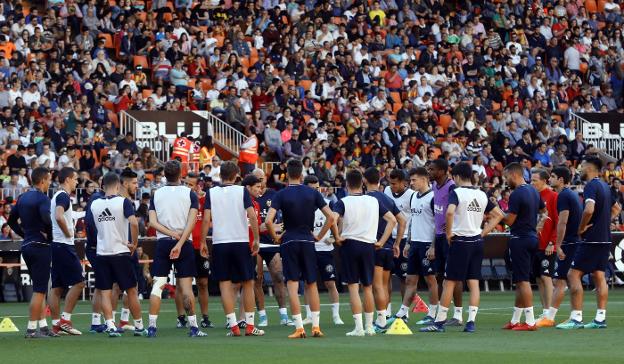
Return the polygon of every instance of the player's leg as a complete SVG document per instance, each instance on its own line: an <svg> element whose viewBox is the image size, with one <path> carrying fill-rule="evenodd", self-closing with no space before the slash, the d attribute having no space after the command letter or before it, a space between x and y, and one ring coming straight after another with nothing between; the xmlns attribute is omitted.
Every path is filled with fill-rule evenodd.
<svg viewBox="0 0 624 364"><path fill-rule="evenodd" d="M335 280L328 280L323 282L328 290L329 300L332 306L332 318L335 325L342 325L345 323L341 320L340 313L339 293L338 293ZM368 288L370 288L372 294L372 285Z"/></svg>
<svg viewBox="0 0 624 364"><path fill-rule="evenodd" d="M99 333L104 331L107 325L103 325L101 320L102 316L101 301L101 293L96 284L92 297L92 312L90 332L93 333ZM88 260L95 277L95 272L97 269L97 258L95 250L86 248L85 253Z"/></svg>
<svg viewBox="0 0 624 364"><path fill-rule="evenodd" d="M60 321L60 303L61 297L64 291L64 287L51 287L48 293L47 301L53 326L52 331L60 335L64 335L68 334L61 330L59 323Z"/></svg>
<svg viewBox="0 0 624 364"><path fill-rule="evenodd" d="M263 336L265 332L255 327L255 306L254 277L256 274L256 257L251 255L251 251L248 244L237 244L237 251L235 256L236 260L234 266L232 278L237 281L241 281L241 308L243 309L245 326L245 336Z"/></svg>
<svg viewBox="0 0 624 364"><path fill-rule="evenodd" d="M596 314L594 321L586 325L585 324L585 328L606 328L606 310L608 298L608 287L604 271L598 270L599 271L594 271L592 275L596 292L597 309Z"/></svg>
<svg viewBox="0 0 624 364"><path fill-rule="evenodd" d="M423 327L418 331L425 332L445 332L444 325L447 320L448 316L449 307L453 298L453 294L457 281L453 280L445 279L442 285L442 293L440 297L439 304L434 322L434 323L428 326Z"/></svg>
<svg viewBox="0 0 624 364"><path fill-rule="evenodd" d="M62 279L63 285L71 286L67 292L65 298L65 302L64 309L61 315L60 328L67 333L74 335L81 335L81 332L72 327L71 317L73 310L85 287L83 272L83 268L74 246L64 245L62 247L63 260L62 265Z"/></svg>
<svg viewBox="0 0 624 364"><path fill-rule="evenodd" d="M468 317L465 328L464 327L464 332L470 332L470 333L475 331L475 322L478 309L480 302L480 293L479 280L475 279L468 279L466 282L468 286L470 296L469 297L469 304Z"/></svg>
<svg viewBox="0 0 624 364"><path fill-rule="evenodd" d="M372 244L361 242L355 242L358 247L359 253L357 257L359 274L358 279L361 283L364 299L363 305L364 317L364 328L365 334L371 336L377 333L378 329L373 322L374 312L374 301L372 285L375 265L375 250Z"/></svg>
<svg viewBox="0 0 624 364"><path fill-rule="evenodd" d="M543 288L540 294L543 307L543 312L538 322L538 327L550 327L554 326L554 322L550 318L550 311L552 303L554 291L554 285L552 277L549 275L541 275L539 279Z"/></svg>
<svg viewBox="0 0 624 364"><path fill-rule="evenodd" d="M156 248L151 269L151 273L153 278L152 289L150 294L149 317L149 328L148 326L149 337L155 337L156 335L158 315L160 311L162 296L162 292L165 287L172 263L169 257L170 252L173 247L177 243L171 239L159 239L156 244Z"/></svg>
<svg viewBox="0 0 624 364"><path fill-rule="evenodd" d="M96 284L101 293L101 304L106 326L106 331L110 337L117 337L122 335L117 330L113 316L112 293L113 282L115 281L115 267L112 261L115 258L110 257L98 256L98 268L96 271Z"/></svg>
<svg viewBox="0 0 624 364"><path fill-rule="evenodd" d="M139 299L138 294L138 287L132 287L126 290L128 298L128 308L133 318L134 336L140 336L147 335L147 331L144 329L144 325L142 319L142 313Z"/></svg>
<svg viewBox="0 0 624 364"><path fill-rule="evenodd" d="M466 276L466 281L469 291L469 301L468 318L463 332L471 333L475 332L476 328L475 323L477 313L479 308L480 300L480 292L479 281L481 278L481 269L484 253L484 240L479 236L477 241L469 244L468 251L468 264Z"/></svg>
<svg viewBox="0 0 624 364"><path fill-rule="evenodd" d="M186 317L183 300L182 296L183 296L181 285L178 283L176 286L174 300L176 308L177 315L177 319L176 328L184 328L188 326L188 323Z"/></svg>
<svg viewBox="0 0 624 364"><path fill-rule="evenodd" d="M25 338L38 338L48 336L58 336L48 329L48 327L45 316L46 296L48 289L48 282L50 278L50 265L51 259L49 246L37 246L31 244L26 246L22 250L22 256L27 266L33 285L33 292L29 307L29 319ZM39 331L36 330L39 324Z"/></svg>
<svg viewBox="0 0 624 364"><path fill-rule="evenodd" d="M565 292L567 287L567 276L578 244L563 244L561 248L565 256L564 259L557 258L555 265L554 276L554 287L553 298L549 313L549 319L554 322L556 315L565 296Z"/></svg>
<svg viewBox="0 0 624 364"><path fill-rule="evenodd" d="M283 273L282 260L280 255L277 252L271 259L269 265L268 264L270 274L272 279L275 298L277 302L280 316L280 324L290 326L294 325L293 321L288 318L288 315L286 299L286 286L284 282L284 277Z"/></svg>
<svg viewBox="0 0 624 364"><path fill-rule="evenodd" d="M407 275L405 281L405 293L403 296L402 305L394 317L402 319L406 317L409 311L413 298L417 293L417 288L419 277L419 273L421 270L421 264L418 253L418 248L416 242L411 242L407 260L407 269L406 271ZM400 254L404 254L402 250Z"/></svg>
<svg viewBox="0 0 624 364"><path fill-rule="evenodd" d="M554 289L552 303L549 312L549 319L554 321L558 310L565 297L565 291L567 287L567 283L565 279L554 279Z"/></svg>
<svg viewBox="0 0 624 364"><path fill-rule="evenodd" d="M384 270L382 266L376 265L374 269L373 288L374 297L377 314L377 319L376 324L380 327L384 327L387 325L386 320L386 309L388 302L387 295L388 291L384 283Z"/></svg>
<svg viewBox="0 0 624 364"><path fill-rule="evenodd" d="M173 262L176 273L176 284L181 287L182 299L183 306L187 317L190 329L189 336L194 337L202 337L207 335L199 330L199 328L195 308L195 297L192 286L193 280L197 275L195 255L195 252L190 241L188 241L183 244L178 258Z"/></svg>
<svg viewBox="0 0 624 364"><path fill-rule="evenodd" d="M202 316L201 327L206 328L213 328L214 326L209 319L209 283L209 279L206 277L196 278L197 289L198 291L198 298L201 312Z"/></svg>
<svg viewBox="0 0 624 364"><path fill-rule="evenodd" d="M363 322L362 305L361 300L359 294L359 283L348 283L348 289L349 293L351 310L353 315L354 321L355 326L353 331L347 333L347 336L365 336Z"/></svg>
<svg viewBox="0 0 624 364"><path fill-rule="evenodd" d="M534 326L535 325L532 306L532 290L529 281L531 272L533 252L529 247L530 243L528 238L511 237L509 241L509 250L512 266L512 275L513 281L516 285L515 294L515 303L512 318L503 328L512 330L517 329L526 329L527 325ZM526 325L519 324L523 312L526 316Z"/></svg>
<svg viewBox="0 0 624 364"><path fill-rule="evenodd" d="M339 296L335 282L336 278L336 273L333 252L331 251L316 251L318 271L320 272L320 279L323 281L328 292L329 301L332 306L332 317L334 324L339 325L344 324L340 317L339 310L340 306L339 301Z"/></svg>
<svg viewBox="0 0 624 364"><path fill-rule="evenodd" d="M116 281L120 289L126 292L125 298L128 312L125 322L128 330L134 331L134 336L148 336L148 331L144 329L144 325L142 319L142 312L138 296L137 281L136 274L134 268L134 263L131 256L127 255L121 255L108 258L112 263L114 268L113 273ZM132 314L134 326L128 324L130 314ZM120 328L124 328L123 327L120 321Z"/></svg>
<svg viewBox="0 0 624 364"><path fill-rule="evenodd" d="M320 329L320 299L317 285L318 275L318 270L314 245L305 241L304 243L301 243L300 255L301 271L301 276L304 281L305 285L306 294L311 311L312 325L312 337L322 337L323 335Z"/></svg>
<svg viewBox="0 0 624 364"><path fill-rule="evenodd" d="M299 297L299 283L302 273L300 266L299 255L303 242L291 241L280 246L280 254L282 258L283 271L286 282L286 286L288 294L292 317L295 324L295 332L287 337L292 338L305 338L306 336L304 328Z"/></svg>
<svg viewBox="0 0 624 364"><path fill-rule="evenodd" d="M264 327L268 326L268 319L265 308L265 300L263 286L264 281L264 277L263 258L259 253L256 257L256 276L254 282L254 291L256 303L259 315L259 320L258 327Z"/></svg>
<svg viewBox="0 0 624 364"><path fill-rule="evenodd" d="M568 285L570 293L571 310L570 319L562 324L557 325L557 329L570 329L581 328L583 327L582 320L583 298L584 294L581 280L584 272L577 269L573 268L568 271Z"/></svg>
<svg viewBox="0 0 624 364"><path fill-rule="evenodd" d="M427 317L424 319L431 318L432 321L435 318L439 304L439 300L438 285L437 280L435 274L430 274L423 276L425 277L425 281L428 287L428 303L429 301Z"/></svg>

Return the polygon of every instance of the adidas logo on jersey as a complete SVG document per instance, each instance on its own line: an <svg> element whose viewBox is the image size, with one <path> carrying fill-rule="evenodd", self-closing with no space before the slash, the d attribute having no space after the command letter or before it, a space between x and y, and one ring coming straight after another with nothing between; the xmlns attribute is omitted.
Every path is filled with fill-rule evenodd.
<svg viewBox="0 0 624 364"><path fill-rule="evenodd" d="M115 218L112 214L108 208L106 208L98 217L98 222L109 221L115 221Z"/></svg>
<svg viewBox="0 0 624 364"><path fill-rule="evenodd" d="M475 199L474 199L468 204L467 211L472 212L481 212L482 210L482 209L478 203L479 202Z"/></svg>

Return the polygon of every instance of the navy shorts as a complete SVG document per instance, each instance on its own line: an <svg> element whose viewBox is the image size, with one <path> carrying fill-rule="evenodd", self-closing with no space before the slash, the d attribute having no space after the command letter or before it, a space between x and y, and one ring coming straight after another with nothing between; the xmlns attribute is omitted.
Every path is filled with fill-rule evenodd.
<svg viewBox="0 0 624 364"><path fill-rule="evenodd" d="M398 258L393 258L394 265L392 273L400 279L403 280L405 279L407 275L408 263L407 258L404 257L402 253L406 244L406 239L401 239L400 246L400 254Z"/></svg>
<svg viewBox="0 0 624 364"><path fill-rule="evenodd" d="M218 281L231 281L236 283L253 280L255 276L255 266L256 258L251 256L251 250L248 242L242 242L238 243L231 243L213 244L213 248L212 271L214 279Z"/></svg>
<svg viewBox="0 0 624 364"><path fill-rule="evenodd" d="M414 275L423 276L432 275L436 274L435 259L431 261L427 259L426 252L430 248L431 244L430 242L415 242L411 242L407 260L408 260L407 275Z"/></svg>
<svg viewBox="0 0 624 364"><path fill-rule="evenodd" d="M394 268L394 258L392 249L383 248L375 250L375 266L380 267L385 271L392 271Z"/></svg>
<svg viewBox="0 0 624 364"><path fill-rule="evenodd" d="M179 257L174 260L170 259L170 253L172 249L177 243L179 241L169 238L162 238L157 241L153 262L151 269L151 273L153 277L168 277L172 264L174 267L176 278L195 277L197 273L196 270L195 255L191 240L184 243L181 249Z"/></svg>
<svg viewBox="0 0 624 364"><path fill-rule="evenodd" d="M564 260L556 259L555 264L555 272L552 278L559 279L567 279L567 275L572 263L574 259L576 250L577 250L578 244L575 243L571 244L567 244L563 243L561 248L566 256Z"/></svg>
<svg viewBox="0 0 624 364"><path fill-rule="evenodd" d="M342 245L340 252L342 267L342 272L344 280L347 284L353 284L360 283L364 286L370 286L373 281L375 262L375 249L374 244L367 243L359 241L347 239Z"/></svg>
<svg viewBox="0 0 624 364"><path fill-rule="evenodd" d="M86 247L85 250L85 255L91 267L91 270L94 271L96 270L97 262L97 257L96 248Z"/></svg>
<svg viewBox="0 0 624 364"><path fill-rule="evenodd" d="M446 262L448 258L449 250L449 246L446 235L440 234L435 236L435 258L436 268L437 272L443 276L446 268Z"/></svg>
<svg viewBox="0 0 624 364"><path fill-rule="evenodd" d="M280 254L282 258L283 270L284 277L286 281L298 281L303 280L309 283L315 283L318 279L316 255L315 246L313 242L309 241L303 241L291 240L290 242L284 243L280 246Z"/></svg>
<svg viewBox="0 0 624 364"><path fill-rule="evenodd" d="M336 276L334 260L333 251L316 251L317 266L320 273L320 277L322 281L336 281Z"/></svg>
<svg viewBox="0 0 624 364"><path fill-rule="evenodd" d="M99 255L96 257L98 268L95 272L96 280L95 285L97 289L104 290L111 290L114 282L118 284L119 289L123 291L137 286L137 281L135 265L131 256L128 252L123 254L105 256Z"/></svg>
<svg viewBox="0 0 624 364"><path fill-rule="evenodd" d="M76 252L75 246L66 244L53 242L51 245L51 262L52 260L51 276L52 288L56 288L60 287L65 288L79 283L84 281L83 269L79 258Z"/></svg>
<svg viewBox="0 0 624 364"><path fill-rule="evenodd" d="M38 293L46 293L48 290L48 283L50 279L51 267L51 250L50 245L41 243L31 243L22 247L21 252L23 258L25 262L32 281L33 288L33 292Z"/></svg>
<svg viewBox="0 0 624 364"><path fill-rule="evenodd" d="M277 248L267 248L263 249L261 248L259 252L260 257L266 262L267 266L270 265L271 262L275 256L275 255L279 253L279 247L275 247Z"/></svg>
<svg viewBox="0 0 624 364"><path fill-rule="evenodd" d="M445 275L445 279L454 281L475 280L481 279L481 268L484 251L484 247L483 238L479 235L472 237L454 237L449 248L446 264Z"/></svg>
<svg viewBox="0 0 624 364"><path fill-rule="evenodd" d="M512 271L512 279L514 283L525 281L530 281L533 264L532 262L538 249L538 238L535 236L529 236L523 237L511 236L509 240L509 249Z"/></svg>
<svg viewBox="0 0 624 364"><path fill-rule="evenodd" d="M208 278L210 273L210 264L209 260L201 256L200 250L198 249L194 249L195 260L196 274L196 278Z"/></svg>
<svg viewBox="0 0 624 364"><path fill-rule="evenodd" d="M555 269L555 262L557 254L554 252L549 256L545 255L545 251L537 250L533 258L533 266L532 273L535 278L542 276L553 277Z"/></svg>
<svg viewBox="0 0 624 364"><path fill-rule="evenodd" d="M571 264L571 269L575 269L585 273L591 273L597 271L606 271L610 254L611 244L605 243L580 243L577 247L573 260Z"/></svg>

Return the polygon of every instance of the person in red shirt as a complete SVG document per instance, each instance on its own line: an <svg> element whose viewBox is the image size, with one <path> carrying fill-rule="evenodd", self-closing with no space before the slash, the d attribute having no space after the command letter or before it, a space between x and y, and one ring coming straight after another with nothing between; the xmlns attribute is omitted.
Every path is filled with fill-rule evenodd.
<svg viewBox="0 0 624 364"><path fill-rule="evenodd" d="M556 245L556 227L558 222L557 201L558 194L549 187L548 182L550 176L548 172L541 169L532 171L531 183L540 194L542 201L545 203L548 217L540 230L538 225L539 246L536 254L533 258L533 273L536 277L543 307L543 313L535 324L539 327L551 327L555 325L554 320L550 320L548 314L552 300L553 290L553 286L552 275L555 271Z"/></svg>
<svg viewBox="0 0 624 364"><path fill-rule="evenodd" d="M252 204L257 216L259 226L262 225L262 219L260 211L260 206L256 199L261 196L262 190L262 181L257 177L251 174L249 174L242 180L241 185L246 187L252 199ZM253 233L250 226L249 231L249 236L250 248L253 243Z"/></svg>

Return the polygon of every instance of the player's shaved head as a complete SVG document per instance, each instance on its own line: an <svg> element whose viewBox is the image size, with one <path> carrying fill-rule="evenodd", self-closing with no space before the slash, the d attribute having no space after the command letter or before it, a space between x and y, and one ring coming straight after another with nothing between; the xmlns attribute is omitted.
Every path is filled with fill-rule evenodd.
<svg viewBox="0 0 624 364"><path fill-rule="evenodd" d="M175 183L175 182L179 181L180 176L181 172L181 165L179 161L175 160L169 160L171 161L167 161L164 167L164 174L167 181L171 183L171 182Z"/></svg>

